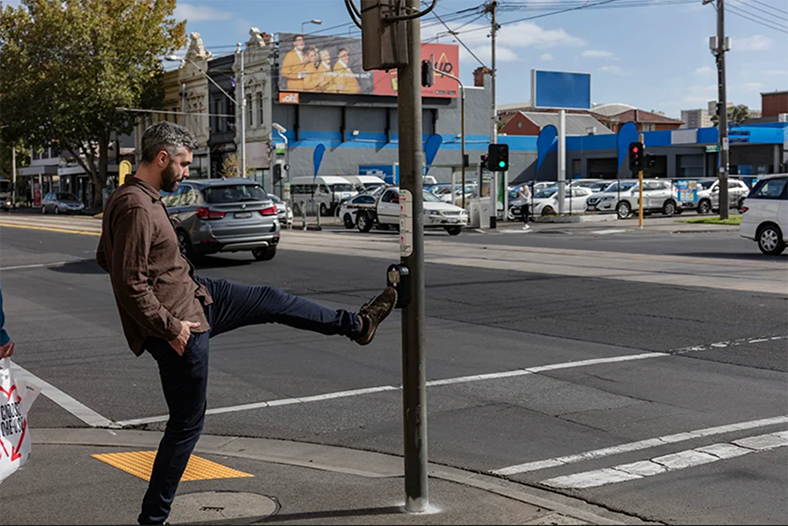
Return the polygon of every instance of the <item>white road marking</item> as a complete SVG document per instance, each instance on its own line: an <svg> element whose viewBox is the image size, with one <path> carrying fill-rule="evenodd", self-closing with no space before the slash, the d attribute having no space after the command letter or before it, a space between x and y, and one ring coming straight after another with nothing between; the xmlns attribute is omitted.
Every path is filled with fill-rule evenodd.
<svg viewBox="0 0 788 526"><path fill-rule="evenodd" d="M65 265L68 262L62 261L64 262L59 262L40 264L21 265L17 266L4 267L0 267L0 271L4 271L24 269L34 268L49 267L56 267Z"/></svg>
<svg viewBox="0 0 788 526"><path fill-rule="evenodd" d="M527 375L547 371L630 361L669 356L669 354L652 352L634 355L630 355L561 363L502 372L468 376L439 380L430 381L425 384L429 387L498 379L510 377ZM379 386L304 397L283 399L216 408L207 410L206 414L211 415L266 408L284 405L300 404L340 398L345 398L381 392L401 390L402 386ZM149 417L119 421L116 424L123 427L167 421L167 415Z"/></svg>
<svg viewBox="0 0 788 526"><path fill-rule="evenodd" d="M649 460L563 476L541 481L543 485L556 488L582 489L639 479L668 472L681 470L748 454L788 446L788 430L770 434L752 437L727 443L714 444L700 448L687 450L672 454L653 458Z"/></svg>
<svg viewBox="0 0 788 526"><path fill-rule="evenodd" d="M737 431L746 430L773 425L788 423L788 416L776 417L713 427L638 441L576 454L548 459L511 466L492 471L493 474L502 475L510 475L528 472L594 459L635 451L647 449L668 444Z"/></svg>
<svg viewBox="0 0 788 526"><path fill-rule="evenodd" d="M42 388L42 394L46 396L67 411L87 424L93 427L118 427L115 423L99 414L67 394L21 367L17 363L11 362L14 369L14 374L26 383L38 385Z"/></svg>
<svg viewBox="0 0 788 526"><path fill-rule="evenodd" d="M624 229L608 229L606 230L601 230L589 232L592 234L597 235L604 235L621 233L625 233L628 231Z"/></svg>

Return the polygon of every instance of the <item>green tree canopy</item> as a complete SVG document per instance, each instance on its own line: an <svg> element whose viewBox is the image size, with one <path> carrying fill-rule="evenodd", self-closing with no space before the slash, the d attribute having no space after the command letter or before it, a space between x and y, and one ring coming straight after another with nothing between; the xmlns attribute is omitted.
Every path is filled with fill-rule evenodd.
<svg viewBox="0 0 788 526"><path fill-rule="evenodd" d="M172 17L177 0L23 0L18 8L6 7L0 14L0 113L4 125L0 130L4 141L15 143L21 141L35 145L53 144L72 155L90 175L94 185L94 203L100 204L107 176L108 150L112 133L131 133L135 114L117 112L116 107L155 108L163 96L160 58L185 44L185 21L178 22Z"/></svg>

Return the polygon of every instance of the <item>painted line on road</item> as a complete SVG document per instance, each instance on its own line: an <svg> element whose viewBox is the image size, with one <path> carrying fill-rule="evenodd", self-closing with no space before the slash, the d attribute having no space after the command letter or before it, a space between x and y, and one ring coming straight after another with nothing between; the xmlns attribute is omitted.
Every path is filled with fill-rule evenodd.
<svg viewBox="0 0 788 526"><path fill-rule="evenodd" d="M605 229L607 230L603 230L591 231L590 234L599 235L605 235L622 233L626 233L628 231L625 229Z"/></svg>
<svg viewBox="0 0 788 526"><path fill-rule="evenodd" d="M431 387L496 379L534 374L546 371L583 367L587 366L671 356L665 353L650 352L642 354L560 363L502 372L453 378L426 382L427 387ZM296 398L290 398L210 409L206 411L206 415L229 413L287 405L299 404L364 395L375 393L401 390L403 386L381 386ZM123 427L168 421L169 416L164 415L119 421L115 424Z"/></svg>
<svg viewBox="0 0 788 526"><path fill-rule="evenodd" d="M37 230L48 231L60 233L76 234L80 235L97 236L101 236L100 232L95 232L80 230L65 229L59 228L44 227L24 225L11 224L5 223L0 223L0 227L15 228Z"/></svg>
<svg viewBox="0 0 788 526"><path fill-rule="evenodd" d="M554 488L571 489L582 489L639 479L664 473L676 471L749 454L788 446L788 430L774 433L744 438L727 443L719 443L653 458L649 460L619 465L612 467L563 476L541 481L540 484Z"/></svg>
<svg viewBox="0 0 788 526"><path fill-rule="evenodd" d="M48 263L40 264L36 264L24 265L5 267L0 267L0 271L4 271L26 269L34 268L51 267L57 267L65 265L67 262L63 261L61 262Z"/></svg>
<svg viewBox="0 0 788 526"><path fill-rule="evenodd" d="M14 374L23 381L27 383L36 385L42 387L42 394L54 402L73 415L92 427L118 427L115 423L94 411L72 397L13 362L11 362L14 369Z"/></svg>
<svg viewBox="0 0 788 526"><path fill-rule="evenodd" d="M773 425L788 423L788 416L781 416L772 418L749 421L713 427L648 439L590 451L582 453L520 464L499 469L490 472L497 475L510 475L523 473L561 466L573 463L662 446L694 439Z"/></svg>

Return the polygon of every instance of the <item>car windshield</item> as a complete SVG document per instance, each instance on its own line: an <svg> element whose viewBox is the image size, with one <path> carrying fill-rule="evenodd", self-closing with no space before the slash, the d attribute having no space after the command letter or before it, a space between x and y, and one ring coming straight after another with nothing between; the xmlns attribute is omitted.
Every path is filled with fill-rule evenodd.
<svg viewBox="0 0 788 526"><path fill-rule="evenodd" d="M547 188L536 193L534 197L537 199L543 199L552 197L557 191L557 188Z"/></svg>
<svg viewBox="0 0 788 526"><path fill-rule="evenodd" d="M332 188L333 192L350 192L355 190L354 186L352 184L346 183L336 183L329 186Z"/></svg>
<svg viewBox="0 0 788 526"><path fill-rule="evenodd" d="M69 193L57 193L56 195L56 199L62 201L78 201L77 197L73 194Z"/></svg>
<svg viewBox="0 0 788 526"><path fill-rule="evenodd" d="M717 181L715 180L709 180L707 181L701 181L700 180L699 185L702 189L706 190L710 189L712 185Z"/></svg>
<svg viewBox="0 0 788 526"><path fill-rule="evenodd" d="M430 192L424 189L423 194L423 201L426 202L437 202L439 203L443 201L435 195Z"/></svg>
<svg viewBox="0 0 788 526"><path fill-rule="evenodd" d="M237 184L239 185L211 186L204 189L204 195L206 203L213 204L230 203L244 201L260 201L270 199L265 190L260 185L244 184Z"/></svg>

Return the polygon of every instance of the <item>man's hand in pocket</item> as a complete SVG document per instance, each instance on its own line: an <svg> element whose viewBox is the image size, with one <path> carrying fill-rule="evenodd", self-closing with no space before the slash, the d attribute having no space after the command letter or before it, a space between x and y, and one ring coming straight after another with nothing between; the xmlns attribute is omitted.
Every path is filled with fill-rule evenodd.
<svg viewBox="0 0 788 526"><path fill-rule="evenodd" d="M196 328L200 326L200 323L185 321L181 321L182 328L176 339L170 341L169 343L181 357L185 351L186 346L190 337L192 328Z"/></svg>

